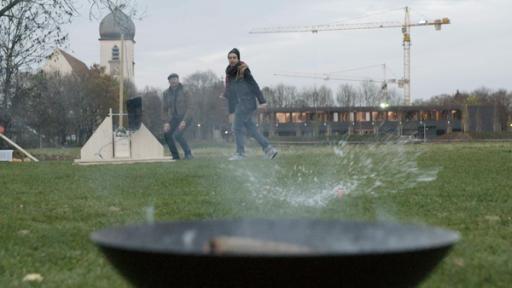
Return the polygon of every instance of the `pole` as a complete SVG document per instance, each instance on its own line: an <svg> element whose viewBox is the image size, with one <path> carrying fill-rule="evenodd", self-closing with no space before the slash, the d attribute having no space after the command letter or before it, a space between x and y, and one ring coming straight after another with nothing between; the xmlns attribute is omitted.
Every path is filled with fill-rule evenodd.
<svg viewBox="0 0 512 288"><path fill-rule="evenodd" d="M426 128L426 124L424 121L423 124L424 132L423 130L424 136L424 143L428 142L427 141Z"/></svg>
<svg viewBox="0 0 512 288"><path fill-rule="evenodd" d="M0 134L0 138L4 139L7 142L23 153L28 157L35 162L39 162L40 161L29 153L14 142L8 138L8 137L1 133Z"/></svg>
<svg viewBox="0 0 512 288"><path fill-rule="evenodd" d="M405 15L404 24L402 28L403 37L404 57L404 105L411 105L411 98L410 77L411 79L410 72L410 63L411 59L410 50L411 43L410 30L410 19L409 8L405 6Z"/></svg>
<svg viewBox="0 0 512 288"><path fill-rule="evenodd" d="M124 34L121 34L121 39L120 60L120 75L119 79L120 83L119 92L119 128L123 128L123 112L124 104L123 106L124 90Z"/></svg>
<svg viewBox="0 0 512 288"><path fill-rule="evenodd" d="M383 85L382 98L380 102L383 103L388 103L389 98L387 77L386 73L387 67L386 69L386 64L384 64L382 65L383 71Z"/></svg>

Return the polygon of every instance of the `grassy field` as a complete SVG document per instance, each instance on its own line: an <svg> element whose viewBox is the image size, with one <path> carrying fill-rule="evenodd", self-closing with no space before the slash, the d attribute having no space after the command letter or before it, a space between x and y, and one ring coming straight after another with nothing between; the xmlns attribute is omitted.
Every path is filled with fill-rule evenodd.
<svg viewBox="0 0 512 288"><path fill-rule="evenodd" d="M421 287L508 287L512 281L512 143L489 144L447 144L405 145L325 147L281 147L281 154L276 161L264 161L256 148L247 161L231 163L225 161L231 149L217 148L195 149L195 160L164 164L153 164L83 167L73 166L69 160L58 160L24 164L0 164L0 287L127 287L126 283L109 265L89 240L89 234L94 230L114 225L146 221L150 218L157 220L259 217L293 217L386 220L431 224L459 231L463 239ZM33 151L46 159L67 159L76 154L77 150L57 151ZM37 272L45 279L39 283L23 282L24 275ZM340 200L333 191L341 187L347 194Z"/></svg>

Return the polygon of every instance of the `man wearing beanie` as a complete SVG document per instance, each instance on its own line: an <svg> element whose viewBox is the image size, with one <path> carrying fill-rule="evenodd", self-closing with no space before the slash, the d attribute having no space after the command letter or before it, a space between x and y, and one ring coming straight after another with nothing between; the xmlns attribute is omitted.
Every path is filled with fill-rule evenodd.
<svg viewBox="0 0 512 288"><path fill-rule="evenodd" d="M178 161L180 158L176 145L175 140L179 143L183 150L185 160L191 160L193 157L189 145L184 137L184 133L186 129L190 124L192 120L192 116L191 101L189 93L185 90L183 86L179 81L179 76L174 73L168 76L170 87L164 91L163 98L163 103L164 137L173 159Z"/></svg>
<svg viewBox="0 0 512 288"><path fill-rule="evenodd" d="M247 131L251 137L255 138L262 148L267 159L274 159L278 153L276 149L270 145L269 141L259 132L253 119L257 108L257 102L265 107L266 101L258 85L254 79L246 63L240 61L240 51L234 47L228 54L229 65L226 69L226 88L223 96L228 100L229 113L234 114L233 129L235 137L236 147L236 153L228 160L240 160L245 159L245 135Z"/></svg>

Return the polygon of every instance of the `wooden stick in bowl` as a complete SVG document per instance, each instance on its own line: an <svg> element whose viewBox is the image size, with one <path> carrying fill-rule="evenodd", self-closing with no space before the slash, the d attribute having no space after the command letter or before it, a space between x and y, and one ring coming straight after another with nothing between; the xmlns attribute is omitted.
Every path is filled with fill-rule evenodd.
<svg viewBox="0 0 512 288"><path fill-rule="evenodd" d="M226 236L220 236L212 239L206 244L206 252L217 255L228 254L304 254L313 253L312 249L306 246L290 243L256 239L244 237Z"/></svg>

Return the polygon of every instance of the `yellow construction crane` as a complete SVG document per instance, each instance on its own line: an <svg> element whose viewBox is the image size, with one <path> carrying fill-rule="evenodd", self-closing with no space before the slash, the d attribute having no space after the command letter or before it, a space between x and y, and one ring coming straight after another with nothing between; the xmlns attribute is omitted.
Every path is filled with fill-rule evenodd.
<svg viewBox="0 0 512 288"><path fill-rule="evenodd" d="M399 82L395 79L377 80L375 80L370 78L366 79L351 78L347 78L335 76L329 75L331 74L308 73L301 73L299 72L295 73L291 72L293 73L276 73L272 75L277 76L295 78L299 78L318 79L327 81L331 80L342 81L364 82L379 83L394 83Z"/></svg>
<svg viewBox="0 0 512 288"><path fill-rule="evenodd" d="M341 81L348 82L346 81L355 82L363 82L376 83L381 84L379 92L380 94L380 98L379 100L381 104L387 104L388 98L388 84L393 83L399 82L395 79L386 79L381 81L372 79L365 79L347 78L333 77L328 74L304 73L275 73L274 76L287 77L294 78L317 79L328 81L332 80L335 81Z"/></svg>
<svg viewBox="0 0 512 288"><path fill-rule="evenodd" d="M380 91L382 95L382 99L380 99L384 104L388 99L388 84L398 84L400 88L402 88L400 79L393 79L387 78L387 64L379 64L377 65L372 65L360 67L353 68L337 71L326 73L311 73L297 72L277 73L273 74L274 76L295 78L316 79L327 81L331 80L335 81L354 82L362 82L377 83L381 84ZM377 80L369 78L362 79L360 78L344 76L343 77L335 76L341 73L353 71L371 69L369 68L381 67L383 74L382 80Z"/></svg>
<svg viewBox="0 0 512 288"><path fill-rule="evenodd" d="M372 82L383 82L371 79L363 79L345 76L341 79L337 74L355 71L365 70L378 67L382 68L383 74L383 80L386 79L387 64L375 64L377 65L372 65L341 70L332 72L324 73L311 73L297 72L275 73L274 76L281 76L288 77L303 78L320 79L328 81L329 80L354 81L359 82L367 81Z"/></svg>
<svg viewBox="0 0 512 288"><path fill-rule="evenodd" d="M317 79L327 81L333 80L333 81L356 82L362 82L377 83L381 85L380 88L381 97L380 102L385 103L388 99L388 84L399 84L401 80L387 78L386 74L387 70L387 64L381 64L377 65L373 65L353 68L333 72L325 73L310 73L298 72L276 73L272 75L282 77L296 78ZM352 71L363 70L377 67L382 67L383 76L382 80L377 80L370 78L366 78L364 79L355 77L343 76L336 76L340 73Z"/></svg>
<svg viewBox="0 0 512 288"><path fill-rule="evenodd" d="M437 31L441 30L442 25L450 24L450 20L447 18L438 19L430 21L428 20L424 20L417 23L411 23L410 18L410 8L404 7L405 15L403 23L397 22L378 22L362 23L340 24L327 24L323 25L301 26L274 27L270 28L261 28L250 30L250 34L278 33L310 32L317 33L323 31L354 30L388 28L401 28L403 36L404 58L404 78L399 80L398 84L404 88L404 105L411 105L411 91L410 87L411 83L410 74L410 64L411 28L421 26L433 26Z"/></svg>

